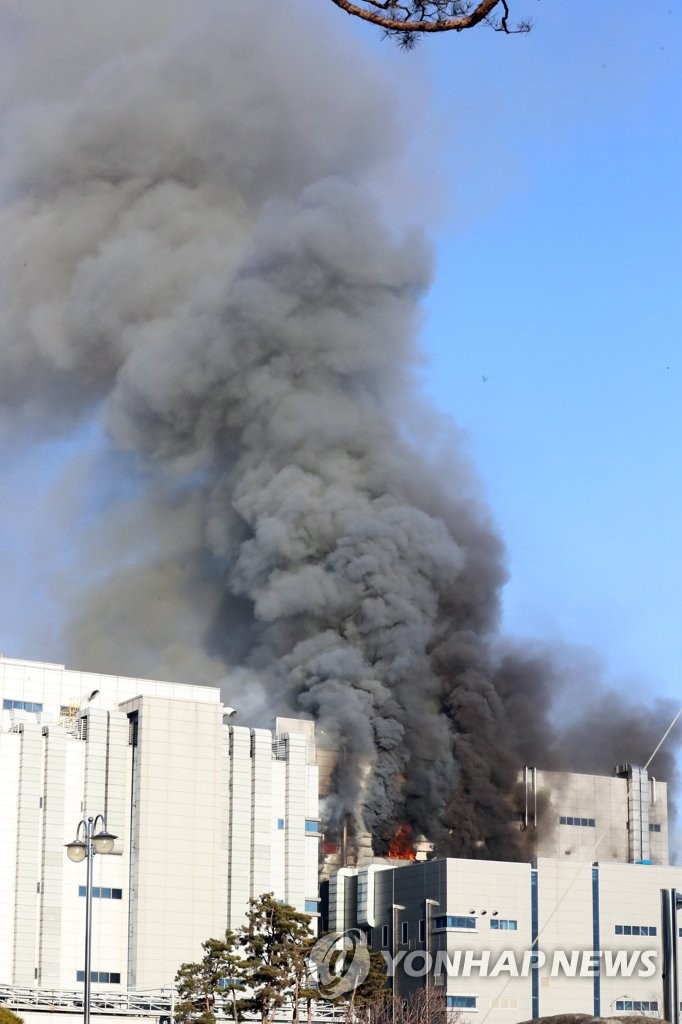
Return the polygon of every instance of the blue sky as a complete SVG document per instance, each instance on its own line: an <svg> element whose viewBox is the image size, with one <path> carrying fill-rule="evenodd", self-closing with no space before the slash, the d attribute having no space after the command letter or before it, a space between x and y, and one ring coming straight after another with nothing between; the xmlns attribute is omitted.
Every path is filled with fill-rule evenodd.
<svg viewBox="0 0 682 1024"><path fill-rule="evenodd" d="M573 5L536 0L532 35L507 38L483 30L425 40L413 54L396 54L368 26L356 26L394 73L407 76L429 101L414 139L414 162L422 158L448 198L425 212L438 254L436 281L428 300L423 342L430 360L422 375L428 395L467 432L468 446L509 553L511 580L505 592L505 624L512 633L588 646L603 660L608 675L646 693L677 693L682 643L678 619L682 497L680 389L682 385L680 257L682 156L678 108L681 86L682 12L669 1L648 3L646 17L628 18L622 6L609 1L580 20ZM59 658L58 618L46 595L45 578L69 570L61 518L53 518L45 498L59 466L79 445L53 440L5 459L5 499L0 508L4 586L0 588L1 650L13 656ZM49 634L38 624L48 619L54 624Z"/></svg>
<svg viewBox="0 0 682 1024"><path fill-rule="evenodd" d="M438 266L424 338L431 362L423 377L429 394L467 431L469 448L509 551L511 580L505 591L505 625L514 633L593 647L612 679L627 682L633 691L678 694L682 654L680 591L682 500L682 367L681 210L682 154L677 107L681 88L682 13L667 3L649 3L646 18L628 19L620 6L610 2L590 12L589 25L581 24L565 4L538 3L533 34L508 40L486 32L423 44L418 56L438 96L440 124L447 125L453 207L437 230Z"/></svg>

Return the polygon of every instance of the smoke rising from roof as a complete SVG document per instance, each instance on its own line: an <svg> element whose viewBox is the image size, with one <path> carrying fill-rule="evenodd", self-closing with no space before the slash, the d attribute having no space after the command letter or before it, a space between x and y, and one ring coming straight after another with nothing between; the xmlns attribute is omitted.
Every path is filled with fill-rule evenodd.
<svg viewBox="0 0 682 1024"><path fill-rule="evenodd" d="M112 502L82 548L98 565L97 579L75 609L70 631L71 657L86 667L161 674L227 676L226 687L249 685L268 710L311 714L340 757L332 815L352 814L382 842L404 821L452 852L501 856L514 851L507 798L523 761L554 768L592 745L602 771L618 760L645 760L658 739L661 714L623 713L625 722L589 722L594 744L586 744L585 721L563 730L549 723L560 672L550 658L500 648L499 597L506 575L503 547L477 495L470 468L454 443L446 460L434 457L427 435L434 422L414 399L421 298L430 285L433 257L421 231L392 231L378 194L403 146L393 87L356 41L332 42L323 15L315 26L291 3L254 25L250 2L92 2L35 0L4 13L8 49L0 83L4 139L0 171L2 217L0 399L5 430L41 431L101 416L115 451L110 465L130 493ZM250 696L230 690L231 702L245 708Z"/></svg>

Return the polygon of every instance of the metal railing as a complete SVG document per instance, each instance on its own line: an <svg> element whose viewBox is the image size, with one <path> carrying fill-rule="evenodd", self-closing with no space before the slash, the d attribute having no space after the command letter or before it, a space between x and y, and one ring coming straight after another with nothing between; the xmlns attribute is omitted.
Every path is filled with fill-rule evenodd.
<svg viewBox="0 0 682 1024"><path fill-rule="evenodd" d="M169 988L146 992L92 991L91 1004L93 1011L152 1016L171 1016L173 1004L173 993ZM55 990L6 985L0 985L0 1003L12 1008L27 1009L34 1008L38 1009L83 1010L83 990Z"/></svg>
<svg viewBox="0 0 682 1024"><path fill-rule="evenodd" d="M96 991L91 992L91 1009L93 1016L106 1014L111 1015L163 1018L172 1019L175 996L174 990L166 988L161 990L118 992ZM0 1004L19 1011L33 1010L83 1013L83 990L53 990L0 984ZM324 1000L313 1003L312 1024L332 1024L346 1019L347 1013L346 1007ZM294 1015L291 1003L279 1008L273 1020L278 1024L290 1023ZM307 1006L302 1003L299 1007L298 1020L307 1021ZM240 1014L243 1020L260 1022L260 1015L254 1014ZM219 1020L232 1021L231 1014L219 1011L215 1014Z"/></svg>

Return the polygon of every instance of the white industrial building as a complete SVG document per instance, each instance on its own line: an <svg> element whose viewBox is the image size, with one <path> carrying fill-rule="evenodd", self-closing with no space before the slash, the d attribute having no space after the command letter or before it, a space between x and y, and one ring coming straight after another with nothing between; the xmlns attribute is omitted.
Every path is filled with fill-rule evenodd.
<svg viewBox="0 0 682 1024"><path fill-rule="evenodd" d="M612 777L542 772L527 768L521 774L523 806L521 828L536 829L538 856L531 864L448 858L395 865L384 862L340 870L323 887L323 924L333 931L361 928L373 948L397 963L393 990L403 996L428 983L442 990L451 1009L461 1011L465 1018L503 1024L566 1012L611 1016L634 1013L662 1017L664 1008L663 977L664 947L676 956L680 932L673 912L663 909L682 887L682 868L668 866L667 788L636 766L621 765ZM668 992L668 1019L676 1019L680 998ZM667 977L676 977L676 968L668 961ZM534 952L546 962L534 964Z"/></svg>
<svg viewBox="0 0 682 1024"><path fill-rule="evenodd" d="M92 970L94 1012L156 1017L169 1016L171 985L180 962L199 958L201 942L243 922L248 899L266 891L308 913L318 912L318 766L313 723L279 718L274 732L237 725L216 688L84 673L51 664L0 659L0 998L17 1007L30 1024L44 1024L47 1009L63 999L63 1012L76 1014L84 967L85 865L69 862L64 849L84 816L103 813L117 839L113 856L96 856ZM373 947L399 959L394 990L402 995L427 982L418 957L432 956L430 980L466 1018L500 1024L567 1011L612 1015L637 1011L658 1017L663 1009L661 962L665 936L677 949L678 929L662 922L662 893L682 887L682 868L668 866L667 789L642 769L623 764L611 778L525 769L521 772L522 828L535 830L538 858L533 864L445 859L402 865L396 861L344 867L325 886L324 924L336 931L361 927ZM643 975L641 958L630 973L609 970L605 956L651 953L654 969ZM577 977L555 970L556 952L579 958ZM518 975L505 968L492 974L502 954L516 954ZM537 949L547 962L524 969L524 956ZM584 974L584 957L596 957L600 970ZM468 955L474 971L463 977L461 957Z"/></svg>
<svg viewBox="0 0 682 1024"><path fill-rule="evenodd" d="M507 1024L570 1011L608 1017L636 1012L661 1018L664 1005L662 976L663 936L661 889L682 888L682 868L610 863L574 863L541 858L532 864L442 858L398 867L375 865L360 869L342 869L329 883L329 929L341 932L354 928L363 929L372 947L398 959L394 991L403 996L426 984L425 955L430 954L428 981L446 995L449 1008L461 1010L465 1018ZM545 962L534 967L532 953L537 950Z"/></svg>
<svg viewBox="0 0 682 1024"><path fill-rule="evenodd" d="M534 845L538 857L609 862L669 864L667 784L649 775L646 769L628 764L616 766L613 776L546 771L525 767L520 777L523 804L521 828L535 830Z"/></svg>
<svg viewBox="0 0 682 1024"><path fill-rule="evenodd" d="M181 962L200 958L201 942L243 922L248 898L267 892L312 915L318 911L318 775L312 722L278 719L275 732L233 724L216 688L84 673L58 665L0 659L0 985L55 991L83 987L85 865L70 863L64 849L84 816L105 813L109 830L118 836L113 855L94 859L93 992L168 989Z"/></svg>

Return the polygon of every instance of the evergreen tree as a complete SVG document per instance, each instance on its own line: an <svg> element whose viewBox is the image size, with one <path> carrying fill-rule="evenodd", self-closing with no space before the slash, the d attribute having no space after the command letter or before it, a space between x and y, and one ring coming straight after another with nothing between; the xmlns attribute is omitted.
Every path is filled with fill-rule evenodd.
<svg viewBox="0 0 682 1024"><path fill-rule="evenodd" d="M4 1006L0 1006L0 1024L23 1024L23 1019L14 1014L11 1010Z"/></svg>
<svg viewBox="0 0 682 1024"><path fill-rule="evenodd" d="M303 987L302 982L305 972L302 966L303 950L308 950L311 936L309 915L297 911L292 907L276 900L272 892L249 901L248 924L240 929L239 941L244 953L243 966L250 994L241 1004L244 1008L260 1013L262 1024L271 1022L277 1009L291 998L297 1004Z"/></svg>
<svg viewBox="0 0 682 1024"><path fill-rule="evenodd" d="M178 970L175 981L178 993L178 1000L175 1007L175 1020L180 1024L216 1024L216 1009L222 1009L236 1021L239 1019L236 992L243 988L243 961L239 955L237 936L228 929L223 940L209 939L201 944L205 954L199 963L183 963Z"/></svg>

